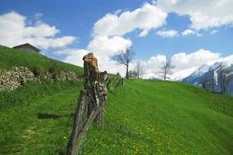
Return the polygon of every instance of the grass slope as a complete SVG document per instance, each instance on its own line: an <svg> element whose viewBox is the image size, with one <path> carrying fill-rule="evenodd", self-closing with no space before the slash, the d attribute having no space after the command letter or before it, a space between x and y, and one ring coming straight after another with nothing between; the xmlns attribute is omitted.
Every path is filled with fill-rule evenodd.
<svg viewBox="0 0 233 155"><path fill-rule="evenodd" d="M9 47L0 46L0 70L8 70L15 66L22 66L27 67L38 72L43 73L47 71L52 68L57 70L58 71L69 71L82 72L82 69L83 68L68 64L58 61L48 58L43 55L38 53L34 53L26 52L20 50L8 48Z"/></svg>
<svg viewBox="0 0 233 155"><path fill-rule="evenodd" d="M124 86L108 94L108 102L105 108L105 122L103 126L92 125L83 143L79 154L98 154L102 155L107 154L140 154L204 154L229 155L233 153L233 107L232 98L209 93L201 89L191 86L179 83L170 82L154 81L126 80ZM82 87L82 83L64 82L58 82L52 83L48 81L44 81L40 84L31 82L11 92L0 92L0 130L0 154L64 154L68 140L72 125L74 111L76 106L76 98L79 91Z"/></svg>
<svg viewBox="0 0 233 155"><path fill-rule="evenodd" d="M109 94L107 103L105 109L105 122L103 126L93 125L89 131L78 154L86 155L87 154L128 154L126 155L135 154L195 154L227 155L233 154L233 106L232 97L218 95L209 93L201 89L191 86L179 83L158 81L126 80L123 87L121 87ZM76 107L77 95L82 86L80 82L57 81L55 82L43 80L40 83L32 82L27 83L23 86L13 91L0 91L0 154L25 154L29 155L40 154L64 154L68 140L72 125L74 111ZM0 69L7 70L14 66L20 66L33 67L42 72L45 72L49 66L54 65L61 70L70 70L79 71L82 69L49 59L41 55L34 53L27 53L0 46Z"/></svg>
<svg viewBox="0 0 233 155"><path fill-rule="evenodd" d="M74 109L76 108L76 96L78 95L78 91L82 88L82 84L79 82L65 81L52 81L41 78L40 82L29 82L13 91L0 91L0 154L33 154L63 154L65 150L70 129L72 125ZM31 53L0 46L0 70L9 70L16 66L22 66L30 68L32 71L38 75L42 75L46 72L51 72L70 71L82 74L83 68L79 67L54 60L46 57L38 53Z"/></svg>
<svg viewBox="0 0 233 155"><path fill-rule="evenodd" d="M136 154L177 154L201 154L222 155L233 154L233 105L232 98L209 93L201 89L191 86L179 83L155 81L127 81L124 87L109 95L108 104L106 105L105 122L103 127L93 126L89 132L83 144L79 154L110 154Z"/></svg>
<svg viewBox="0 0 233 155"><path fill-rule="evenodd" d="M65 82L57 81L52 83L51 81L43 81L39 83L30 82L19 88L13 91L7 92L0 92L0 154L4 155L7 154L20 154L24 155L47 154L49 155L54 154L64 154L67 144L70 130L72 125L74 110L76 107L76 102L78 93L82 86L81 82L71 82L67 81Z"/></svg>

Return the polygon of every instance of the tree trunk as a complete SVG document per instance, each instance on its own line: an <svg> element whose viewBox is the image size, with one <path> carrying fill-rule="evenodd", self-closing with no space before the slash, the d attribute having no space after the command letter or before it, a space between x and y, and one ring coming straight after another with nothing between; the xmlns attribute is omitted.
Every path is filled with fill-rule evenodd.
<svg viewBox="0 0 233 155"><path fill-rule="evenodd" d="M167 73L165 69L164 71L164 81L166 81L166 77Z"/></svg>
<svg viewBox="0 0 233 155"><path fill-rule="evenodd" d="M126 65L126 79L129 79L128 69L129 65L127 63Z"/></svg>

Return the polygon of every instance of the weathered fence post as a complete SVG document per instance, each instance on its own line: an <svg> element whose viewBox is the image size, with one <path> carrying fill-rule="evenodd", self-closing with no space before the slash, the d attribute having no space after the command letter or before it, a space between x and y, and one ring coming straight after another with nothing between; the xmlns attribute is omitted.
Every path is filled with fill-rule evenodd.
<svg viewBox="0 0 233 155"><path fill-rule="evenodd" d="M73 126L70 138L68 143L66 155L74 155L78 149L80 145L82 140L89 128L92 122L94 121L99 124L103 123L104 106L106 102L107 90L106 85L105 87L104 80L105 82L107 76L107 72L104 72L100 73L98 67L97 59L94 57L93 53L89 53L83 57L84 65L84 88L80 93L77 105L77 108L75 113Z"/></svg>

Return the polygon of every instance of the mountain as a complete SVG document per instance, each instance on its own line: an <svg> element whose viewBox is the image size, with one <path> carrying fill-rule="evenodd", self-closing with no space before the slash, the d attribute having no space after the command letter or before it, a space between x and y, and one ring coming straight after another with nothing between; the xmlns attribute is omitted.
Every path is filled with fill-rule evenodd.
<svg viewBox="0 0 233 155"><path fill-rule="evenodd" d="M199 85L199 81L201 81L201 78L203 75L204 74L207 72L208 72L210 66L208 65L204 65L200 67L190 75L187 77L183 79L183 82L191 83L195 85Z"/></svg>
<svg viewBox="0 0 233 155"><path fill-rule="evenodd" d="M218 62L216 62L211 65L204 65L200 67L194 72L189 76L184 79L183 78L183 82L194 84L194 85L203 87L203 88L208 90L214 92L232 95L233 93L233 64L232 57L229 58Z"/></svg>

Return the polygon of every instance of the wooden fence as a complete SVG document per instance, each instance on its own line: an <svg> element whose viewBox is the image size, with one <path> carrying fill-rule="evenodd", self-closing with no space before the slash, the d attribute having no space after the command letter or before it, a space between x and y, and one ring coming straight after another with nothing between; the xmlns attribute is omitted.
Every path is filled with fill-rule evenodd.
<svg viewBox="0 0 233 155"><path fill-rule="evenodd" d="M80 146L82 141L86 134L93 121L98 124L101 125L103 122L104 110L104 106L106 102L107 96L107 91L111 91L111 90L115 89L121 85L123 85L123 78L120 78L120 76L113 75L109 75L109 78L104 78L100 76L102 75L98 70L97 66L97 62L95 66L96 59L92 54L88 54L83 58L84 60L84 89L80 91L79 98L78 96L77 107L75 113L73 125L72 130L68 144L66 154L69 155L75 155L78 150ZM108 76L103 76L106 77Z"/></svg>

